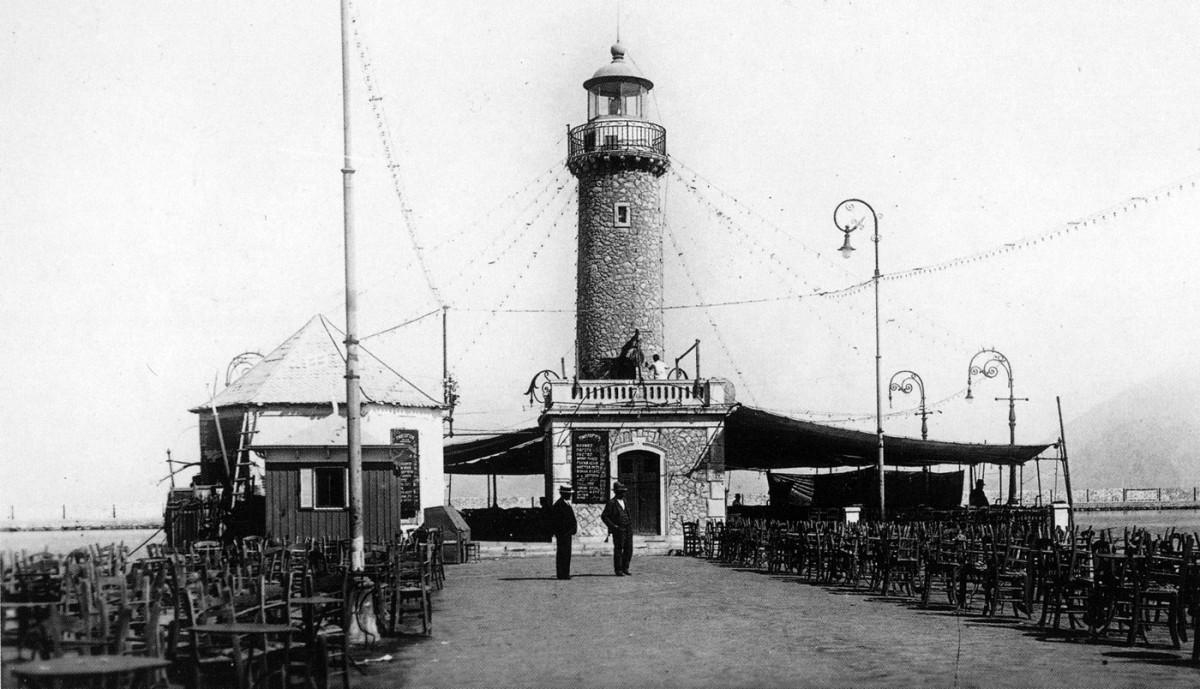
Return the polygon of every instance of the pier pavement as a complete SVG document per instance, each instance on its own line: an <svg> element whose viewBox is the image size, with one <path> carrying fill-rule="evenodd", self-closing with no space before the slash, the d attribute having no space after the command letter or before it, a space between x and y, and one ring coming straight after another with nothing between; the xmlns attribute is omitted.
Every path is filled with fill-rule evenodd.
<svg viewBox="0 0 1200 689"><path fill-rule="evenodd" d="M1200 666L1188 664L1189 649L1171 650L1163 633L1151 638L1156 644L1127 647L1115 640L1090 642L1081 636L1049 635L1025 619L981 617L977 611L960 615L949 609L920 609L908 600L804 583L790 575L768 574L686 557L635 555L631 577L613 577L610 557L576 554L570 582L554 578L554 559L540 545L502 555L487 547L482 560L447 567L446 588L434 595L433 635L388 639L355 649L354 657L370 661L352 673L352 687L367 689L418 687L457 689L552 688L556 689L822 687L1103 687L1109 689L1152 686L1163 689L1200 686ZM5 673L2 686L12 686L13 677ZM5 665L12 659L11 649L5 648Z"/></svg>
<svg viewBox="0 0 1200 689"><path fill-rule="evenodd" d="M888 687L922 685L930 687L1200 687L1200 667L1187 664L1188 650L1171 650L1162 637L1151 647L1046 635L1029 620L982 618L977 612L960 615L949 609L919 609L910 601L801 583L795 576L767 574L685 557L635 556L632 577L613 577L610 558L575 556L571 581L555 580L553 557L487 559L449 567L446 589L436 596L433 634L364 650L362 657L392 655L392 661L368 664L353 685L380 689L399 686L455 689L511 687L598 688L749 687Z"/></svg>

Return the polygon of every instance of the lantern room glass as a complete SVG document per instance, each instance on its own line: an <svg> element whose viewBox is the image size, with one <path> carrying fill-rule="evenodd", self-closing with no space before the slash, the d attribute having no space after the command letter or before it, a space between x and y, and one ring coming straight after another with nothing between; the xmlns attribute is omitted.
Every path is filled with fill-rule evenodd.
<svg viewBox="0 0 1200 689"><path fill-rule="evenodd" d="M593 120L599 117L611 117L645 119L644 100L647 89L635 82L616 81L598 84L589 89L588 119Z"/></svg>

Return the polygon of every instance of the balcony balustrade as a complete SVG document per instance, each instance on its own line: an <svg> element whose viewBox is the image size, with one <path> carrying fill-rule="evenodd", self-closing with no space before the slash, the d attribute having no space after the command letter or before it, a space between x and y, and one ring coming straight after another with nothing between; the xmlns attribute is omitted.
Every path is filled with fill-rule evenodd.
<svg viewBox="0 0 1200 689"><path fill-rule="evenodd" d="M685 380L648 380L643 382L631 381L598 380L584 381L557 380L549 382L546 409L559 411L589 407L700 407L725 403L725 388L720 382L705 380L698 381Z"/></svg>
<svg viewBox="0 0 1200 689"><path fill-rule="evenodd" d="M570 130L568 138L569 147L568 164L573 172L605 159L632 157L649 163L658 171L665 168L667 160L665 128L655 123L639 120L617 119L597 119Z"/></svg>

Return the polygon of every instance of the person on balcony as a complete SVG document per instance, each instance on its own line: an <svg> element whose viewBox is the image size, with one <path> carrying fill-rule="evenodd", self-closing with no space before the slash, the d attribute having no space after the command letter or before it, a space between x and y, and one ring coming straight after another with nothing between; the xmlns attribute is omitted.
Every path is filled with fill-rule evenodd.
<svg viewBox="0 0 1200 689"><path fill-rule="evenodd" d="M650 373L650 379L655 380L665 380L667 377L667 368L665 362L663 362L658 354L652 355L652 360L648 365Z"/></svg>

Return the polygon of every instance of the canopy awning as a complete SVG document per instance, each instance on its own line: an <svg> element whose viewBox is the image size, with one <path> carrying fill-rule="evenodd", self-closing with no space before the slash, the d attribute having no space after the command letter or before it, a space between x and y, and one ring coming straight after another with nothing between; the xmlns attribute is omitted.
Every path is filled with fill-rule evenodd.
<svg viewBox="0 0 1200 689"><path fill-rule="evenodd" d="M725 423L725 465L731 469L770 470L792 468L873 467L877 461L878 441L874 434L822 425L789 418L741 405L730 413ZM449 474L490 475L537 475L545 472L543 433L540 428L529 428L470 441L447 444L444 448L444 471ZM885 465L892 467L922 467L936 465L970 465L974 464L1019 465L1033 459L1050 447L1051 443L1032 445L999 445L930 441L885 435Z"/></svg>
<svg viewBox="0 0 1200 689"><path fill-rule="evenodd" d="M445 445L443 450L445 474L486 475L530 475L543 474L545 470L545 460L542 429L531 428L465 442Z"/></svg>
<svg viewBox="0 0 1200 689"><path fill-rule="evenodd" d="M727 468L763 470L806 467L817 468L873 466L878 460L878 439L875 434L827 426L789 418L741 405L726 420L725 459ZM942 442L884 435L885 461L886 466L913 467L952 464L970 465L975 464L1020 465L1038 456L1053 444L1021 445L1000 445Z"/></svg>

